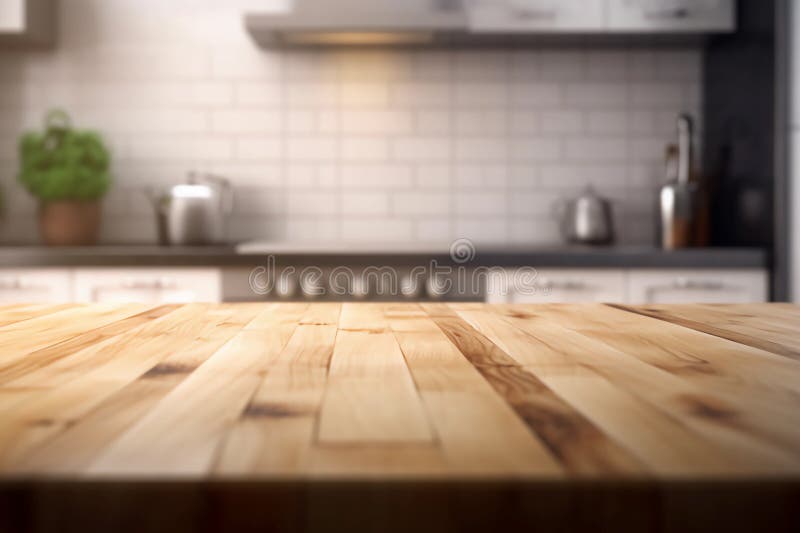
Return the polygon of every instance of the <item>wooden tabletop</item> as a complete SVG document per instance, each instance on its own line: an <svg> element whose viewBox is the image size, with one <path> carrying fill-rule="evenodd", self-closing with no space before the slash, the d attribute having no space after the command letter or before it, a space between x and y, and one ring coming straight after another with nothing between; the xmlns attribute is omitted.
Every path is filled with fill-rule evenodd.
<svg viewBox="0 0 800 533"><path fill-rule="evenodd" d="M0 307L0 477L6 479L55 478L106 479L452 479L457 478L535 480L606 479L800 479L800 308L780 304L617 307L607 305L353 304L263 304L113 305L15 305Z"/></svg>

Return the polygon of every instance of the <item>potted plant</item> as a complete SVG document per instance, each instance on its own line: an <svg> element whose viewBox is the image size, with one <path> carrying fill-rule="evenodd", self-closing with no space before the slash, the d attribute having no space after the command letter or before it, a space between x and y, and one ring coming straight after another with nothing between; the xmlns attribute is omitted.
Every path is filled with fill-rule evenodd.
<svg viewBox="0 0 800 533"><path fill-rule="evenodd" d="M46 115L44 132L29 132L24 134L19 143L21 166L18 178L31 194L39 199L39 227L44 242L50 245L86 245L95 243L98 235L101 213L99 201L109 188L111 181L109 172L110 154L98 133L73 129L69 115L62 110L52 110Z"/></svg>

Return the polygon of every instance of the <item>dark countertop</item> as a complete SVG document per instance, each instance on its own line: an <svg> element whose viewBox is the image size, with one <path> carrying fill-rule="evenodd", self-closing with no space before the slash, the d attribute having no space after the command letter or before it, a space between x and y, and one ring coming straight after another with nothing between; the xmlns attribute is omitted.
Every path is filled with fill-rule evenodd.
<svg viewBox="0 0 800 533"><path fill-rule="evenodd" d="M378 249L342 246L319 248L275 243L274 247L262 247L260 254L251 249L245 253L238 253L235 245L176 247L145 245L105 245L89 247L0 246L0 267L63 267L86 266L108 267L229 266L247 267L266 263L268 255L273 255L276 261L283 264L356 265L425 265L434 260L441 264L452 264L447 249L429 247L416 249L406 246L395 248L388 244ZM668 252L645 246L588 247L568 246L536 247L538 246L479 246L474 259L464 265L475 266L508 266L611 268L767 268L771 264L767 250L755 248L714 248L690 249Z"/></svg>

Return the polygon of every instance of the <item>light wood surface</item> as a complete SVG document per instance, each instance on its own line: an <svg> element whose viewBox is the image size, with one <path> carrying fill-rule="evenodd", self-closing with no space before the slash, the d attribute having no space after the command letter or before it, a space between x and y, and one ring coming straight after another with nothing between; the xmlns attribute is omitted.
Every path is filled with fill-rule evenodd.
<svg viewBox="0 0 800 533"><path fill-rule="evenodd" d="M800 309L786 305L613 307L608 305L360 304L247 304L12 306L0 307L0 478L250 480L449 479L563 481L576 480L800 480Z"/></svg>

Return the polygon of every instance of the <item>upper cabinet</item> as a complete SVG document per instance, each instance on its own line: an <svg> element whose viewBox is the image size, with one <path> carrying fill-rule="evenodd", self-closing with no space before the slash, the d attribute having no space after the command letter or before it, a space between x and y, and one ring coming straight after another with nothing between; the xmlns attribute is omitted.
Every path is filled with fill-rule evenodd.
<svg viewBox="0 0 800 533"><path fill-rule="evenodd" d="M726 32L735 30L735 0L467 0L470 31L476 33L654 33L683 33Z"/></svg>
<svg viewBox="0 0 800 533"><path fill-rule="evenodd" d="M518 33L599 32L605 29L605 0L473 0L469 14L470 30L477 33Z"/></svg>
<svg viewBox="0 0 800 533"><path fill-rule="evenodd" d="M735 9L735 0L608 0L608 29L613 32L727 32L734 31L736 22Z"/></svg>
<svg viewBox="0 0 800 533"><path fill-rule="evenodd" d="M54 22L55 15L54 0L0 0L0 46L13 45L17 46L34 45L48 45L53 43L55 35Z"/></svg>

